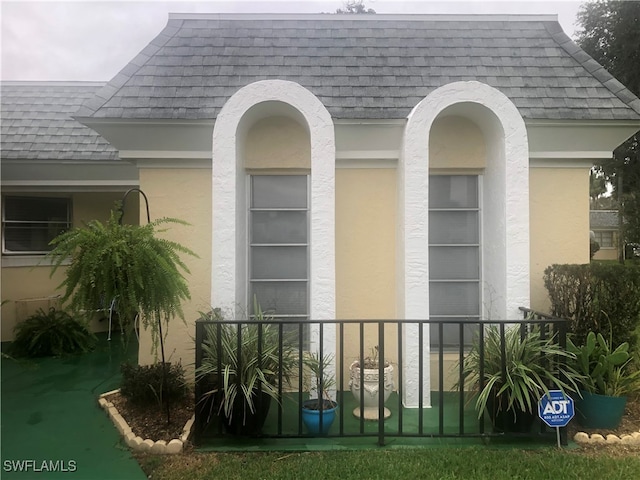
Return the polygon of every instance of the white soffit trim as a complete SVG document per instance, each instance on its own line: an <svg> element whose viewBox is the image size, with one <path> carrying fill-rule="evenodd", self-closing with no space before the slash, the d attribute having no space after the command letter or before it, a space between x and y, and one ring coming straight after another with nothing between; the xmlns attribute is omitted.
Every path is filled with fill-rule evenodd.
<svg viewBox="0 0 640 480"><path fill-rule="evenodd" d="M548 158L532 158L529 164L531 168L590 168L594 165L596 158L587 158L583 157L575 158L550 157ZM611 158L611 154L607 157L597 157L602 159Z"/></svg>
<svg viewBox="0 0 640 480"><path fill-rule="evenodd" d="M311 143L311 180L310 205L311 233L310 274L311 284L310 315L312 320L335 319L335 142L334 125L330 115L322 103L308 90L294 82L279 80L265 80L250 84L240 89L225 103L216 120L213 131L212 180L212 283L211 300L213 306L234 310L245 300L237 297L238 286L247 282L247 278L239 278L238 261L246 255L246 241L238 243L237 239L247 227L238 224L238 208L245 208L246 198L238 198L238 184L244 176L244 167L238 152L242 149L239 128L247 112L258 105L265 110L260 115L269 115L272 105L274 114L282 114L282 108L295 111L308 129ZM335 344L335 332L332 339L328 324L325 328L325 336L330 343L327 348Z"/></svg>
<svg viewBox="0 0 640 480"><path fill-rule="evenodd" d="M166 160L191 159L203 159L209 162L211 159L211 151L179 151L157 150L120 150L119 154L121 158L125 158L129 160L147 159Z"/></svg>
<svg viewBox="0 0 640 480"><path fill-rule="evenodd" d="M76 192L123 192L134 187L139 187L139 181L124 182L126 181L102 182L89 181L85 182L80 181L76 182L68 181L3 181L1 185L3 193L24 193L47 192L73 193Z"/></svg>

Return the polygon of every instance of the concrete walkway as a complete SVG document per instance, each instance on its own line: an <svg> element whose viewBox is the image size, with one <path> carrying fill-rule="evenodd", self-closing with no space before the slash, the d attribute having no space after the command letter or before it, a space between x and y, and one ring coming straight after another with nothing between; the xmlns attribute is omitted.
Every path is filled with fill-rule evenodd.
<svg viewBox="0 0 640 480"><path fill-rule="evenodd" d="M79 356L17 361L5 358L1 359L1 456L2 462L0 474L1 479L24 479L142 480L146 477L97 402L97 395L118 387L120 379L120 364L127 358L135 361L137 348L134 338L126 351L117 337L109 343L104 336L100 336L98 346L94 352Z"/></svg>

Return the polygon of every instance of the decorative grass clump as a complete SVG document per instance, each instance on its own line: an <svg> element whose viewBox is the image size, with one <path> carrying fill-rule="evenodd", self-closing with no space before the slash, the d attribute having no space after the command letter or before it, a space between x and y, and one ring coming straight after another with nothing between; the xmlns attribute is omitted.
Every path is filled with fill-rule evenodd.
<svg viewBox="0 0 640 480"><path fill-rule="evenodd" d="M122 378L121 389L121 394L135 405L144 406L163 405L167 402L179 401L185 398L188 392L185 380L185 372L181 364L161 363L145 366L123 363L121 367ZM163 367L165 371L163 376Z"/></svg>
<svg viewBox="0 0 640 480"><path fill-rule="evenodd" d="M63 311L52 308L47 312L40 309L33 315L15 327L15 339L11 346L11 353L16 356L36 357L69 355L90 352L96 344L96 336L89 331L86 323L71 316Z"/></svg>

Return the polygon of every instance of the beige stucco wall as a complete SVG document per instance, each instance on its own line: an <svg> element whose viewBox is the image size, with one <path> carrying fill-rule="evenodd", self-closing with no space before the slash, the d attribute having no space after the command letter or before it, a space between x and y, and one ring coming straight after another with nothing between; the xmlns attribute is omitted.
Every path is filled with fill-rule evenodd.
<svg viewBox="0 0 640 480"><path fill-rule="evenodd" d="M187 226L168 224L168 230L162 234L165 238L179 242L196 253L200 258L181 255L182 260L186 263L191 273L185 274L190 289L191 301L183 303L185 321L175 317L169 324L165 350L167 361L180 362L186 367L193 364L195 354L193 341L195 334L194 322L199 316L199 311L207 311L210 307L211 261L211 168L186 168L182 169L144 168L140 170L140 186L149 199L151 220L166 216L178 218L191 224ZM139 354L139 364L149 364L155 362L149 332L142 332ZM140 219L141 223L146 223L144 209L141 208Z"/></svg>
<svg viewBox="0 0 640 480"><path fill-rule="evenodd" d="M54 276L50 278L51 267L43 261L43 265L36 264L45 257L33 257L32 265L17 267L3 265L1 274L2 292L2 300L9 300L2 307L1 331L2 341L8 341L14 339L13 330L17 321L21 321L41 308L45 310L51 306L60 306L57 301L37 300L62 294L64 292L56 288L64 279L64 268L59 269ZM83 222L87 222L94 219L105 222L108 218L115 201L122 199L122 193L92 193L85 192L65 194L34 194L30 193L26 196L59 197L72 197L72 218L74 227L82 226ZM129 223L137 223L138 211L138 202L136 198L128 200L124 220ZM107 323L99 320L99 315L91 319L91 328L95 331L103 331L107 329Z"/></svg>
<svg viewBox="0 0 640 480"><path fill-rule="evenodd" d="M443 170L447 173L454 173L449 170L456 169L479 170L486 167L486 145L484 137L479 127L470 120L459 116L444 116L436 120L433 125L430 134L429 151L430 171L436 173Z"/></svg>
<svg viewBox="0 0 640 480"><path fill-rule="evenodd" d="M531 308L545 312L549 311L549 301L543 281L543 272L549 266L555 263L589 263L589 168L530 168L531 272Z"/></svg>
<svg viewBox="0 0 640 480"><path fill-rule="evenodd" d="M395 271L396 173L395 169L337 169L336 176L336 305L338 319L394 319L396 315ZM346 325L345 330L344 372L348 380L348 366L359 354L359 332L356 326ZM385 357L397 359L397 337L395 327L388 326L385 332ZM369 354L370 349L378 344L377 326L368 326L365 330L365 354Z"/></svg>
<svg viewBox="0 0 640 480"><path fill-rule="evenodd" d="M246 169L311 169L311 154L309 136L305 128L293 119L286 117L269 117L258 121L250 127L244 145L245 165Z"/></svg>

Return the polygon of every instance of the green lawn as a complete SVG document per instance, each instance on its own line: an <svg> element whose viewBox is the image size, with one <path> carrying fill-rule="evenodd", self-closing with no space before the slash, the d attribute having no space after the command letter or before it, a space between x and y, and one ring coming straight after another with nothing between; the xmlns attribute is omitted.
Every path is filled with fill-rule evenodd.
<svg viewBox="0 0 640 480"><path fill-rule="evenodd" d="M592 478L625 479L637 478L640 468L640 454L615 457L603 452L595 456L583 454L579 449L558 451L555 447L530 450L484 447L463 448L385 449L361 451L291 453L249 453L237 454L215 453L197 453L172 457L142 457L141 463L154 480L181 480L187 478L191 480L222 478L226 480L239 479L352 479L520 479L553 479Z"/></svg>

